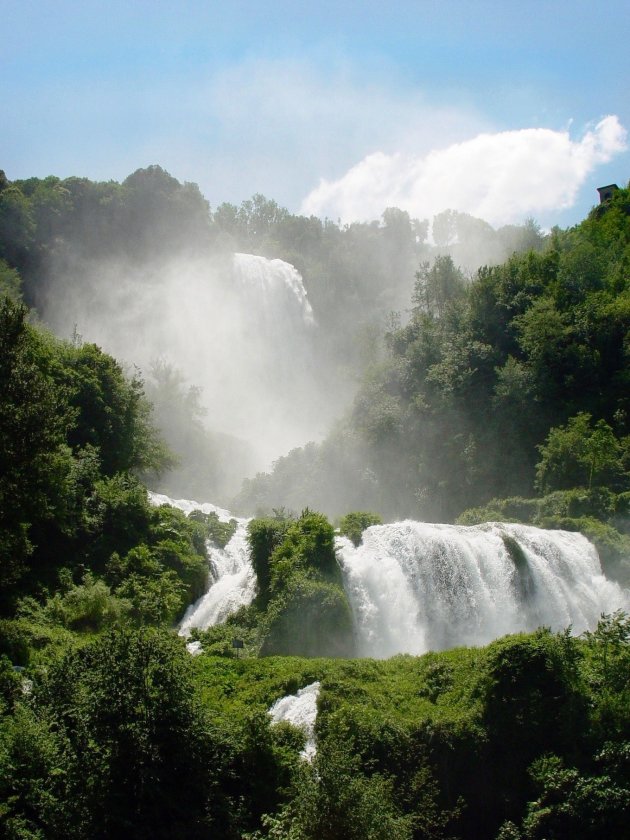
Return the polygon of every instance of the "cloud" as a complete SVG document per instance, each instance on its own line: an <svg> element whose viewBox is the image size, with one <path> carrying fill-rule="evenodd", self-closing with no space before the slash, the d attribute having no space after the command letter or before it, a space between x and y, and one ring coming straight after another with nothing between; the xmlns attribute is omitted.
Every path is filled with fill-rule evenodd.
<svg viewBox="0 0 630 840"><path fill-rule="evenodd" d="M579 140L572 140L568 132L537 128L479 134L472 139L456 143L421 154L375 152L367 156L337 180L323 180L302 202L300 213L352 222L378 219L387 206L396 206L419 218L429 217L449 208L469 213L493 224L503 224L522 220L527 216L574 205L579 189L593 169L626 149L627 132L617 117L611 114L587 129Z"/></svg>
<svg viewBox="0 0 630 840"><path fill-rule="evenodd" d="M214 204L217 198L240 201L259 191L296 210L308 189L322 176L335 179L375 147L389 154L399 150L428 152L437 139L445 146L488 128L489 123L470 106L434 102L421 90L407 86L383 68L376 82L369 82L343 60L325 53L323 57L274 59L253 58L225 67L189 93L186 101L177 105L176 120L186 128L186 153L179 156L188 165L191 179L198 180ZM203 124L210 126L197 149L191 150L190 136L197 136Z"/></svg>

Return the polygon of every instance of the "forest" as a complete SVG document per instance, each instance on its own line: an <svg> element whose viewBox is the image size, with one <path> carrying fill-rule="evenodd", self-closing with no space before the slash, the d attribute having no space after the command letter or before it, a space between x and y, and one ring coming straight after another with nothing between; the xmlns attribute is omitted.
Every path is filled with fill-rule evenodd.
<svg viewBox="0 0 630 840"><path fill-rule="evenodd" d="M391 207L373 224L346 225L293 215L262 196L212 210L200 191L153 165L119 183L55 178L0 182L0 827L7 838L314 838L433 838L509 840L624 837L630 812L630 617L617 610L580 635L547 627L501 637L487 644L382 659L358 658L353 618L335 546L338 533L360 546L366 527L406 519L467 525L497 521L582 533L596 545L606 578L630 586L630 189L621 189L574 228L543 233L533 221L496 230L480 220L449 210L430 224ZM212 395L164 360L143 371L94 344L77 323L73 336L56 336L46 324L47 308L66 282L116 283L93 268L114 261L138 283L172 254L221 262L235 251L286 261L299 270L319 329L314 364L333 395L344 393L333 427L321 439L290 450L232 492L221 474L245 457L246 442L212 427ZM248 516L247 544L256 580L255 598L219 624L191 633L204 654L192 657L177 629L185 611L211 583L210 548L226 546L238 522L153 503L147 489L225 503L237 516ZM276 700L319 682L313 761L301 759L306 733L287 722L274 724L267 711Z"/></svg>

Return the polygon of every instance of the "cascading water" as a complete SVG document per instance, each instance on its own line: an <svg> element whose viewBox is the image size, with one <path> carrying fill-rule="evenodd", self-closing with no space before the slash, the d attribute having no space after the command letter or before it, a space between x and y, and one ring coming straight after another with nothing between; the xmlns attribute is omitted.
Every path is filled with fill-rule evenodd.
<svg viewBox="0 0 630 840"><path fill-rule="evenodd" d="M307 325L314 325L315 321L312 308L308 299L301 275L293 265L279 259L270 260L256 255L240 253L234 253L233 258L233 270L236 282L247 296L254 296L254 302L257 312L277 330L278 301L283 300L285 312L295 314L289 319L294 323L301 321Z"/></svg>
<svg viewBox="0 0 630 840"><path fill-rule="evenodd" d="M630 606L629 594L603 576L596 550L586 538L576 533L549 531L523 525L494 523L471 527L404 522L368 528L358 549L347 538L338 538L338 553L355 621L359 655L382 658L403 652L415 654L461 645L483 645L506 633L531 630L543 625L559 630L571 625L575 634L594 627L601 614Z"/></svg>
<svg viewBox="0 0 630 840"><path fill-rule="evenodd" d="M276 724L282 721L286 721L301 729L307 737L305 746L300 755L308 761L312 761L316 752L316 746L314 729L317 716L317 700L320 689L320 682L315 682L297 691L297 695L288 695L275 702L269 711L273 723Z"/></svg>
<svg viewBox="0 0 630 840"><path fill-rule="evenodd" d="M630 593L604 577L595 547L579 533L547 530L518 524L492 523L471 527L429 524L407 521L368 528L358 549L345 537L337 537L337 552L354 617L358 654L381 659L399 653L419 654L460 645L483 645L502 635L547 626L557 631L570 626L575 634L594 628L601 614L630 608ZM249 555L246 532L248 519L238 519L236 532L223 550L207 543L211 566L209 591L188 608L180 624L180 634L187 636L194 627L202 629L223 622L229 614L254 600L257 579ZM211 504L172 499L151 492L152 504L169 504L189 514L193 510L216 513L223 522L231 519L229 512Z"/></svg>
<svg viewBox="0 0 630 840"><path fill-rule="evenodd" d="M256 576L249 557L246 531L248 519L236 519L237 525L235 533L223 549L219 548L208 542L207 547L210 563L210 585L206 593L187 609L181 622L179 631L180 635L188 636L193 628L205 629L221 622L242 606L250 604L255 596L256 586ZM215 512L221 521L228 522L233 518L228 511L208 503L201 504L187 500L173 500L161 494L149 493L150 500L155 505L168 504L181 510L188 515L195 509L207 513ZM199 647L191 648L191 653L199 653Z"/></svg>
<svg viewBox="0 0 630 840"><path fill-rule="evenodd" d="M256 578L249 557L246 532L247 520L240 519L238 523L235 533L223 549L209 545L208 550L213 574L210 588L200 599L188 608L180 624L180 634L188 635L191 629L196 627L202 629L221 623L231 614L243 606L250 604L255 596Z"/></svg>

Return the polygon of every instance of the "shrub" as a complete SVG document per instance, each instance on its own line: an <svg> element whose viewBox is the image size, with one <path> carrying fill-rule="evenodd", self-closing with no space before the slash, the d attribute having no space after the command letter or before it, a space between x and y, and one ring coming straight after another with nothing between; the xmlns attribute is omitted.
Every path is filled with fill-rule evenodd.
<svg viewBox="0 0 630 840"><path fill-rule="evenodd" d="M203 528L205 537L220 548L224 548L231 539L235 532L237 527L237 520L232 518L227 522L220 521L217 512L204 513L199 510L193 510L188 517L189 521L193 521L199 523Z"/></svg>
<svg viewBox="0 0 630 840"><path fill-rule="evenodd" d="M339 530L341 534L346 536L353 542L355 546L359 545L362 539L363 531L370 526L382 524L382 518L376 514L365 512L351 512L340 519L339 526Z"/></svg>
<svg viewBox="0 0 630 840"><path fill-rule="evenodd" d="M312 579L302 573L295 573L287 583L283 592L274 597L268 607L265 624L266 634L261 650L262 655L284 654L289 655L342 657L351 656L353 651L352 616L347 598L342 588L333 583Z"/></svg>

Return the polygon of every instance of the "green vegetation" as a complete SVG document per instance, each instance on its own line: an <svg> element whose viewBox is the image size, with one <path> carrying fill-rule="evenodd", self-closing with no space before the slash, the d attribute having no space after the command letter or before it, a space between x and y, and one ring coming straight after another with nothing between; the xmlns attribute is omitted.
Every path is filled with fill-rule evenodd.
<svg viewBox="0 0 630 840"><path fill-rule="evenodd" d="M160 630L114 629L27 672L33 686L25 694L15 673L0 669L4 713L0 720L0 822L7 837L155 837L360 838L517 838L622 836L630 805L630 778L628 774L630 634L629 618L617 613L581 639L545 630L503 638L482 649L459 649L420 657L400 656L387 661L271 657L265 658L189 657L180 640ZM316 730L319 753L311 766L299 759L305 736L288 724L272 727L266 712L273 701L317 680L321 682Z"/></svg>
<svg viewBox="0 0 630 840"><path fill-rule="evenodd" d="M248 526L248 540L253 564L257 577L257 595L254 603L229 617L224 625L194 634L194 638L202 641L204 650L224 655L232 653L231 643L235 637L243 641L247 655L289 655L342 657L352 655L354 648L351 609L342 584L341 572L336 559L333 528L324 516L305 509L298 518L277 517L251 520Z"/></svg>
<svg viewBox="0 0 630 840"><path fill-rule="evenodd" d="M290 261L300 272L316 315L318 336L311 375L332 402L345 405L357 379L369 365L378 361L382 350L381 334L391 311L402 311L409 306L409 283L419 265L450 254L457 265L475 270L480 249L489 263L499 263L513 252L540 248L544 239L533 223L496 229L465 214L449 211L434 220L434 246L428 243L428 223L396 208L386 208L378 221L341 226L330 221L296 216L258 193L238 207L226 203L212 210L195 184L181 183L155 164L133 173L122 182L93 182L85 178L33 178L11 181L2 173L0 177L0 290L45 312L50 305L77 292L82 300L91 301L90 288L102 299L99 287L118 283L145 285L162 272L165 263L184 266L210 259L215 267L228 266L234 250ZM234 477L251 473L252 454L244 442L212 429L212 412L205 418L197 384L186 382L186 374L162 360L144 372L148 396L155 406L155 421L179 461L172 471L158 478L150 469L144 474L153 488L174 497L210 498L226 506L239 488ZM307 504L323 511L321 500L299 495L291 505L297 511ZM356 509L374 508L371 499L351 505ZM336 515L349 509L346 505L325 512ZM256 511L256 503L246 506L248 515ZM268 511L277 505L264 503ZM217 395L205 394L211 402Z"/></svg>
<svg viewBox="0 0 630 840"><path fill-rule="evenodd" d="M619 441L605 420L599 420L592 428L590 415L581 413L570 419L565 427L551 428L544 445L539 447L542 457L536 468L536 487L544 492L583 486L590 491L594 486L626 491L628 484L628 466L630 462L630 435Z"/></svg>
<svg viewBox="0 0 630 840"><path fill-rule="evenodd" d="M199 510L194 510L188 515L188 520L201 524L206 539L210 541L220 548L224 548L235 533L237 526L237 520L231 519L227 522L221 521L217 513L213 512L206 514Z"/></svg>
<svg viewBox="0 0 630 840"><path fill-rule="evenodd" d="M603 568L606 574L626 586L630 583L630 537L628 511L628 494L615 494L606 487L589 489L581 488L555 491L539 498L525 499L518 497L490 500L486 506L466 510L457 520L458 524L472 525L490 521L506 521L526 523L545 528L554 528L581 532L594 543L597 548Z"/></svg>
<svg viewBox="0 0 630 840"><path fill-rule="evenodd" d="M169 464L169 456L150 421L150 410L137 377L127 378L117 362L94 345L71 345L57 340L28 323L26 307L7 298L0 303L0 439L0 578L2 585L0 607L6 616L18 615L23 624L27 613L35 624L96 631L127 617L139 622L170 624L204 588L208 571L204 540L212 528L187 519L180 511L154 508L148 504L147 492L131 472L148 468L161 469Z"/></svg>
<svg viewBox="0 0 630 840"><path fill-rule="evenodd" d="M382 520L380 516L367 512L351 512L340 519L339 526L339 530L342 535L346 536L353 542L355 546L359 545L362 539L363 531L370 526L375 525L382 524Z"/></svg>

